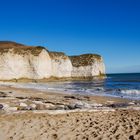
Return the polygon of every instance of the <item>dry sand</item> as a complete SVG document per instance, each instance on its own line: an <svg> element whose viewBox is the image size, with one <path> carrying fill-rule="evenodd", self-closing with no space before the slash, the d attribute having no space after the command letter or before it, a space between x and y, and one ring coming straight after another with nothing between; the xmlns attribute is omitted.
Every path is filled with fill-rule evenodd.
<svg viewBox="0 0 140 140"><path fill-rule="evenodd" d="M112 139L129 140L127 139L134 140L139 140L140 138L140 113L139 111L127 110L118 111L120 110L112 112L114 111L105 112L107 111L97 112L83 112L69 113L54 115L50 115L46 113L41 114L31 113L27 113L2 116L0 118L0 139L3 140L95 140L93 139L102 140L100 139L107 140Z"/></svg>
<svg viewBox="0 0 140 140"><path fill-rule="evenodd" d="M58 94L54 93L37 91L28 89L19 89L8 87L0 87L0 103L1 107L0 112L0 140L63 140L97 140L108 140L112 139L129 140L140 140L140 101L133 101L125 99L117 98L106 97L94 96L84 96L76 95L74 96L70 94ZM3 109L2 106L6 106Z"/></svg>

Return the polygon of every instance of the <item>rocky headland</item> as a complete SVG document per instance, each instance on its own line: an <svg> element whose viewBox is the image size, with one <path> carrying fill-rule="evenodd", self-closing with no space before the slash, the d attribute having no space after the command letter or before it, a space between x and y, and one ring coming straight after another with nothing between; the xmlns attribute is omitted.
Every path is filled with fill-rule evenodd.
<svg viewBox="0 0 140 140"><path fill-rule="evenodd" d="M67 79L68 78L72 79L81 78L86 78L103 77L105 74L105 68L103 60L101 56L96 54L85 54L78 56L68 56L64 54L66 53L56 52L52 52L48 50L44 47L38 46L28 46L21 44L13 42L7 41L0 41L0 80L27 79L37 79L35 80L44 79L59 79L63 78Z"/></svg>

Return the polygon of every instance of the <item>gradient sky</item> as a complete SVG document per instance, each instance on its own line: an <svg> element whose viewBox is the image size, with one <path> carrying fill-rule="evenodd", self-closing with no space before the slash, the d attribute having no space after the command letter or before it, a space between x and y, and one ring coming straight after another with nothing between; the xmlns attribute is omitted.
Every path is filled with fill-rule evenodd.
<svg viewBox="0 0 140 140"><path fill-rule="evenodd" d="M69 55L73 55L87 53L97 53L102 55L106 64L106 68L108 73L113 72L140 72L140 0L0 0L0 40L10 40L29 45L39 45L46 46L50 50L59 51L63 51Z"/></svg>

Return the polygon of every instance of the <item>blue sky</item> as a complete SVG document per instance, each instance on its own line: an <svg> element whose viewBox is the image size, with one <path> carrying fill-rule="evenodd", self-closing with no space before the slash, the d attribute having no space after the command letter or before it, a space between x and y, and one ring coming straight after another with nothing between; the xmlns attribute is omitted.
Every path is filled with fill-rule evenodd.
<svg viewBox="0 0 140 140"><path fill-rule="evenodd" d="M0 9L0 40L10 40L29 45L37 45L48 46L49 50L59 51L63 51L69 55L73 55L87 53L97 53L102 55L106 64L106 68L108 73L113 72L140 72L140 0L1 0Z"/></svg>

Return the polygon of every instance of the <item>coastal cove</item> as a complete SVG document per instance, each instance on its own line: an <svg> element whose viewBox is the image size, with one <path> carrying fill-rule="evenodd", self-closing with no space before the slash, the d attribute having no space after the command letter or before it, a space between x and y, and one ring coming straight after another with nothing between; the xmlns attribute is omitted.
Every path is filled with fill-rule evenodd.
<svg viewBox="0 0 140 140"><path fill-rule="evenodd" d="M140 140L140 47L140 0L1 0L0 3L0 91L0 140Z"/></svg>
<svg viewBox="0 0 140 140"><path fill-rule="evenodd" d="M133 73L131 74L105 74L105 67L102 56L95 54L85 54L77 56L68 56L63 53L57 52L51 52L45 48L39 46L35 47L31 46L27 46L13 42L0 42L0 121L0 137L3 140L46 140L64 140L68 139L73 140L85 140L114 139L132 139L140 140L140 134L140 74Z"/></svg>

